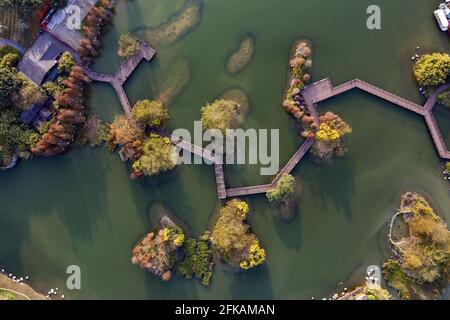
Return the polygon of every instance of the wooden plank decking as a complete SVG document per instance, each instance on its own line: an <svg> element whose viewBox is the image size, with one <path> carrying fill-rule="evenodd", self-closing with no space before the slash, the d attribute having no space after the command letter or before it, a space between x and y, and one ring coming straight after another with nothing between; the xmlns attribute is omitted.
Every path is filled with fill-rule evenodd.
<svg viewBox="0 0 450 320"><path fill-rule="evenodd" d="M424 117L426 123L440 157L450 160L450 153L447 149L432 112L440 93L450 89L450 84L444 85L431 94L423 107L419 105L361 80L355 79L336 87L332 86L331 80L327 78L310 85L305 88L302 93L308 110L313 117L316 124L321 124L316 105L320 102L348 91L357 88ZM220 199L264 193L275 186L283 173L290 173L306 154L313 144L315 139L309 139L305 141L282 169L278 173L270 184L226 189L226 185L222 158L201 147L197 146L165 132L157 132L165 137L169 137L174 145L203 158L213 164L215 169L217 192ZM135 55L123 62L113 75L98 73L81 64L81 60L73 50L59 40L53 37L54 43L60 48L71 53L78 65L82 67L85 73L91 80L108 83L114 88L124 111L133 125L136 125L131 113L132 107L123 86L128 79L143 60L151 61L157 52L146 43L141 43L139 50Z"/></svg>
<svg viewBox="0 0 450 320"><path fill-rule="evenodd" d="M119 80L123 84L125 83L141 62L144 59L148 61L152 60L156 53L156 51L148 45L142 42L141 41L140 47L137 53L128 59L123 62L118 69L115 74L115 78Z"/></svg>
<svg viewBox="0 0 450 320"><path fill-rule="evenodd" d="M450 84L446 84L440 87L429 96L424 106L419 105L385 90L358 79L351 80L339 86L333 87L331 81L327 78L310 85L305 88L303 92L303 96L308 107L308 110L317 110L315 105L320 102L339 95L352 89L357 88L387 101L395 105L424 117L426 124L431 135L432 139L440 157L449 160L450 158L450 152L447 148L438 126L435 120L432 112L439 95L445 91L450 89ZM315 115L310 111L313 116Z"/></svg>

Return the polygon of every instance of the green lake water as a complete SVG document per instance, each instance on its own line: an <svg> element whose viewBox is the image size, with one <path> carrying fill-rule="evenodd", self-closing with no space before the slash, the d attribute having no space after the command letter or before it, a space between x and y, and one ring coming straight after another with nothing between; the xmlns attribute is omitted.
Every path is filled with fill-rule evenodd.
<svg viewBox="0 0 450 320"><path fill-rule="evenodd" d="M348 154L331 165L318 166L307 156L292 173L301 181L303 192L298 200L299 211L294 222L284 223L277 218L277 210L269 206L263 195L246 198L252 207L251 226L267 251L267 264L241 275L228 274L220 267L216 267L210 288L204 288L199 281L175 278L165 284L130 262L132 246L151 226L147 208L155 201L165 201L179 217L188 224L193 235L200 235L219 206L213 168L205 165L185 165L156 182L129 180L129 168L118 157L104 148L76 150L62 157L22 162L16 169L0 174L0 265L15 274L31 275L31 285L42 292L58 286L68 298L206 299L273 298L280 299L321 298L337 288L341 280L348 287L362 278L366 266L379 263L390 254L385 241L387 225L403 191L417 191L427 196L436 210L448 221L450 217L449 185L441 176L440 163L423 119L361 92L354 91L320 105L320 111L330 110L339 114L353 127ZM439 1L407 0L265 0L205 0L200 26L174 44L157 48L157 59L141 65L125 87L131 101L155 96L173 61L182 58L189 62L191 74L189 84L170 106L170 128L191 128L200 115L200 108L227 88L239 85L251 98L251 110L245 123L246 128L280 128L280 165L289 159L301 142L293 120L279 107L286 82L288 55L295 38L306 37L314 41L314 81L329 76L335 85L357 77L417 102L424 103L411 76L411 56L415 53L436 50L449 52L448 37L440 32L431 14ZM181 0L135 0L119 2L114 25L105 36L105 46L93 69L104 72L113 72L119 64L116 43L120 34L158 25L183 6ZM252 63L238 76L227 75L224 69L225 59L243 35L251 31L256 37L256 51ZM122 111L112 88L103 84L93 84L90 107L108 121ZM226 166L228 186L238 186L268 182L270 177L259 176L259 166ZM370 32L366 27L366 8L375 2L382 8L382 30ZM74 263L82 269L82 290L65 290L66 268ZM434 111L446 140L450 146L450 111L440 107Z"/></svg>

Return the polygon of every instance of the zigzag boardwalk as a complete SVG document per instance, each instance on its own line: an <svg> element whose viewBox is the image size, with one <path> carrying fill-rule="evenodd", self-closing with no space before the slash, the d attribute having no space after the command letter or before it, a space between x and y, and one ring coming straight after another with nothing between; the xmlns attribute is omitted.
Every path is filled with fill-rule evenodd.
<svg viewBox="0 0 450 320"><path fill-rule="evenodd" d="M445 159L450 159L450 153L446 148L445 143L432 114L432 110L436 103L439 94L450 88L450 84L444 85L431 94L424 107L361 80L355 79L333 88L330 80L327 78L306 87L302 92L308 111L313 117L316 124L320 125L320 119L315 104L348 91L357 88L424 117L440 156ZM290 173L305 155L314 143L314 139L309 139L304 142L284 167L279 172L270 184L226 189L223 164L216 155L200 147L190 143L168 133L159 131L158 134L169 138L173 144L214 164L217 190L219 199L265 193L276 185L281 176L285 173ZM142 42L140 49L136 54L121 65L114 75L103 74L97 73L84 66L85 73L91 80L110 83L116 91L125 114L132 120L130 103L124 89L123 85L143 59L150 61L156 53L154 49Z"/></svg>
<svg viewBox="0 0 450 320"><path fill-rule="evenodd" d="M137 53L128 59L123 62L118 69L115 74L115 78L119 80L123 85L134 71L143 59L151 61L157 52L155 50L145 43L141 42L140 47Z"/></svg>
<svg viewBox="0 0 450 320"><path fill-rule="evenodd" d="M250 195L256 194L265 193L269 190L275 187L278 181L283 174L292 172L295 167L305 155L314 143L314 139L308 139L301 145L282 170L280 170L276 176L270 184L261 185L246 187L227 189L226 192L227 197L245 196Z"/></svg>

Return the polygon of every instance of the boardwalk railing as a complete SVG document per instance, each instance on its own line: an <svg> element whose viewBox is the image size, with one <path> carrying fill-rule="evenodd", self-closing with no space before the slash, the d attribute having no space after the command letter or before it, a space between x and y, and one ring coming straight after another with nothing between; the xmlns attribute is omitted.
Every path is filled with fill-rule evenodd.
<svg viewBox="0 0 450 320"><path fill-rule="evenodd" d="M287 174L292 172L292 171L300 161L306 154L307 152L312 146L314 142L314 139L308 139L301 145L288 162L278 173L275 177L270 184L261 185L228 189L226 191L227 198L228 197L244 196L256 194L265 193L276 186L279 180L283 174Z"/></svg>

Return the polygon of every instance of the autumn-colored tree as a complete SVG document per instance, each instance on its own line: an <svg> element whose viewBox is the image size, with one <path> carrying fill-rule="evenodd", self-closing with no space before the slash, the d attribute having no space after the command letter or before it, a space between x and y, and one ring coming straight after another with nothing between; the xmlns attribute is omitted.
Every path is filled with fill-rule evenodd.
<svg viewBox="0 0 450 320"><path fill-rule="evenodd" d="M320 126L314 134L315 138L315 141L311 151L317 157L324 160L329 159L334 155L339 156L343 156L347 150L345 143L345 137L352 132L351 127L341 118L337 115L331 112L327 112L320 117ZM312 120L307 125L311 128L316 128L315 124L312 119L311 118L304 116L302 122ZM306 138L311 131L309 130L305 130Z"/></svg>
<svg viewBox="0 0 450 320"><path fill-rule="evenodd" d="M147 99L138 101L134 106L132 112L133 116L139 124L145 127L158 128L162 126L166 123L169 118L169 115L166 107L159 101L152 101Z"/></svg>
<svg viewBox="0 0 450 320"><path fill-rule="evenodd" d="M226 130L234 128L237 126L238 106L234 101L228 100L217 100L212 103L207 105L201 109L201 114L202 128L205 130L211 129L215 129L220 130L224 134L226 134Z"/></svg>
<svg viewBox="0 0 450 320"><path fill-rule="evenodd" d="M73 58L69 52L64 52L61 56L58 62L58 71L64 73L69 74L75 64L75 62Z"/></svg>
<svg viewBox="0 0 450 320"><path fill-rule="evenodd" d="M10 108L13 104L12 100L14 95L17 93L20 88L21 82L17 75L15 69L7 67L1 67L0 70L0 109L5 108Z"/></svg>
<svg viewBox="0 0 450 320"><path fill-rule="evenodd" d="M7 67L15 67L18 63L20 60L20 56L17 54L13 53L9 53L5 55L0 60L0 68Z"/></svg>
<svg viewBox="0 0 450 320"><path fill-rule="evenodd" d="M422 56L416 63L414 69L414 73L417 80L420 86L431 87L435 87L446 83L449 78L450 74L450 55L446 53L433 53Z"/></svg>
<svg viewBox="0 0 450 320"><path fill-rule="evenodd" d="M292 175L285 173L280 177L275 187L267 191L266 195L269 201L273 203L278 203L282 201L287 199L293 195L295 191L295 185L296 187L295 179Z"/></svg>

